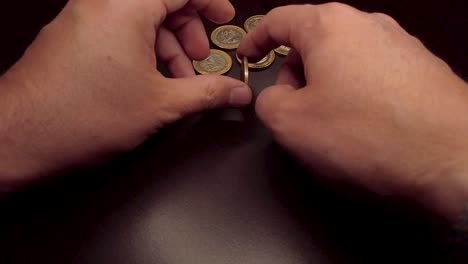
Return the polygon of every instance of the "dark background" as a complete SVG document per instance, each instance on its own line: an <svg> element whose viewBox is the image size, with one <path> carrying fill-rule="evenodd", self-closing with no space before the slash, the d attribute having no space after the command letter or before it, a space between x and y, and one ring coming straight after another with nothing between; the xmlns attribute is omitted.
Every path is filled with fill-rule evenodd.
<svg viewBox="0 0 468 264"><path fill-rule="evenodd" d="M402 202L378 198L358 190L325 184L301 168L273 142L269 134L256 119L252 109L217 111L189 118L162 131L138 149L100 167L71 172L20 192L0 197L0 263L282 263L450 263L443 231L439 231L440 223L426 213ZM420 0L357 0L345 2L366 11L383 12L392 16L411 33L417 36L436 54L448 62L460 76L468 78L468 10L464 1ZM39 1L3 1L0 5L0 72L7 70L21 55L40 29L58 13L66 1L43 0ZM233 2L238 12L233 24L242 26L245 19L253 15L267 13L271 8L288 3L318 3L318 1L238 0ZM283 59L279 58L269 70L251 73L252 86L256 94L274 81L274 75ZM236 62L229 75L236 77L240 75ZM215 27L206 23L208 33Z"/></svg>

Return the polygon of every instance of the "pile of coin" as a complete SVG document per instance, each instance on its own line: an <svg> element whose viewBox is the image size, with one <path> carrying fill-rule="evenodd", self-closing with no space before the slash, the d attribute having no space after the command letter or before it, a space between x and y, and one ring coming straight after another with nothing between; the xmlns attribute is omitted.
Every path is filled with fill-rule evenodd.
<svg viewBox="0 0 468 264"><path fill-rule="evenodd" d="M263 15L256 15L247 19L244 24L244 29L234 25L226 25L216 28L211 34L211 41L218 47L225 50L236 50L239 46L242 39L248 32L252 31L263 18ZM204 61L193 61L193 65L196 71L201 74L225 74L232 68L232 59L229 54L221 50L215 49L211 49L210 55ZM247 58L239 58L236 53L236 59L242 66L242 79L248 84L248 72L249 68L256 69L263 69L269 67L274 62L276 57L275 52L286 57L291 49L285 46L281 46L268 54L267 56L258 62L254 63L249 63Z"/></svg>

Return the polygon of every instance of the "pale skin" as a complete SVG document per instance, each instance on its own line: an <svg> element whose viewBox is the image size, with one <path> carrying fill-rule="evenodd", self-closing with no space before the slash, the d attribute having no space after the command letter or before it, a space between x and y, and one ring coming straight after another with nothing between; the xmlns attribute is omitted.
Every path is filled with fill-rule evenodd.
<svg viewBox="0 0 468 264"><path fill-rule="evenodd" d="M264 90L255 103L257 114L279 143L299 160L325 177L357 183L379 194L397 196L413 200L454 223L468 199L468 88L466 83L455 75L448 65L433 55L417 40L386 15L365 13L345 5L332 3L323 5L291 6L273 9L243 41L238 54L259 59L278 45L287 45L294 49L279 73L277 84ZM228 22L234 15L234 9L227 0L183 0L111 1L72 0L52 23L44 29L19 62L0 78L0 185L12 186L37 180L58 170L104 159L111 154L131 150L160 128L189 114L213 108L248 105L252 99L250 89L241 82L224 76L195 76L190 60L206 58L210 49L199 15L219 23ZM173 75L172 79L164 78L155 68L157 59L165 62Z"/></svg>
<svg viewBox="0 0 468 264"><path fill-rule="evenodd" d="M209 55L209 43L200 18L200 14L218 23L228 22L235 15L235 10L227 0L156 0L134 1L115 0L109 1L81 0L71 0L57 18L42 31L17 64L2 77L0 95L0 146L0 182L9 185L33 180L70 166L98 161L107 158L110 154L127 151L137 146L165 125L173 122L188 114L217 107L244 106L251 102L252 95L250 89L243 82L223 76L195 76L190 59L202 59ZM165 62L175 78L166 78L155 69L157 61Z"/></svg>

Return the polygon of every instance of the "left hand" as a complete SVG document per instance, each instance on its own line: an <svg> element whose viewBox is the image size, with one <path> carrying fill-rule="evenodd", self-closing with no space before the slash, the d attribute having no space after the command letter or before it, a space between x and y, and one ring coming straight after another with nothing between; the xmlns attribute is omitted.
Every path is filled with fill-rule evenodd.
<svg viewBox="0 0 468 264"><path fill-rule="evenodd" d="M0 165L0 182L26 181L72 165L93 162L116 152L126 151L135 147L160 128L188 114L207 109L230 106L244 106L250 103L252 95L250 89L240 81L223 76L195 76L191 62L192 58L199 60L209 56L209 43L199 14L217 23L225 23L233 18L235 10L228 0L148 0L134 1L112 0L105 1L87 0L71 0L55 20L43 29L18 63L0 79ZM165 78L156 68L157 59L165 62L176 79Z"/></svg>

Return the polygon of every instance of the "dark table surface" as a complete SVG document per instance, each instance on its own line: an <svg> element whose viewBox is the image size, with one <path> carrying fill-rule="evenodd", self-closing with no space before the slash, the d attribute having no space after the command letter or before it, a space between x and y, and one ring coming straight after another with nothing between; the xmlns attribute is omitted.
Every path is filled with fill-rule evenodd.
<svg viewBox="0 0 468 264"><path fill-rule="evenodd" d="M427 221L425 213L402 203L380 199L359 191L330 185L318 181L312 173L303 170L273 142L269 134L258 121L251 108L243 110L224 110L194 116L165 129L138 149L100 167L74 172L20 192L0 198L0 263L263 263L448 263L447 249L436 228L438 221ZM463 1L424 0L356 0L346 2L367 11L385 12L393 16L410 32L420 38L435 53L447 61L460 76L468 77L468 10ZM3 1L0 5L0 73L17 60L40 28L57 14L66 1ZM241 25L251 15L264 14L274 7L290 3L319 3L312 1L232 0L238 12L232 24ZM265 87L273 83L275 74L284 59L280 58L268 70L251 73L252 86L256 95ZM229 75L238 78L239 66L235 63ZM208 33L215 27L211 23L206 23Z"/></svg>

